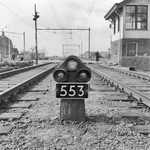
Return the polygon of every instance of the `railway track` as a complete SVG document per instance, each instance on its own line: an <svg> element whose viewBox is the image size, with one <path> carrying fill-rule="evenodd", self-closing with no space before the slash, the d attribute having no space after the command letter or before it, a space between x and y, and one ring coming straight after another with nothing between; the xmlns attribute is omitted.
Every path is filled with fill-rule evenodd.
<svg viewBox="0 0 150 150"><path fill-rule="evenodd" d="M40 80L52 72L57 65L47 64L43 64L38 66L21 69L13 71L6 72L0 75L2 77L0 81L0 100L1 104L0 109L0 120L9 120L18 119L24 114L22 113L13 113L7 112L7 109L24 108L28 108L32 105L28 103L25 103L25 101L35 101L39 99L35 98L31 98L33 99L27 97L26 99L25 94L26 96L28 92L45 92L49 89L38 89L30 90L30 87L37 83ZM12 128L12 126L3 126L3 124L0 128L0 134L8 134L9 132Z"/></svg>
<svg viewBox="0 0 150 150"><path fill-rule="evenodd" d="M148 113L134 113L126 112L121 114L122 117L141 118L145 118L149 120L150 120L149 110L150 106L150 97L149 99L150 93L150 81L149 83L150 76L146 75L142 73L138 73L126 70L121 70L121 69L105 67L105 66L90 65L90 67L92 71L103 83L104 84L109 85L109 87L100 89L97 89L101 92L103 92L108 95L107 96L107 100L118 102L113 104L113 106L118 107L127 107L133 109L143 109ZM147 134L150 134L150 125L145 125L143 126L138 126L134 128L138 130L139 133ZM125 103L117 103L119 102L127 102Z"/></svg>
<svg viewBox="0 0 150 150"><path fill-rule="evenodd" d="M33 87L21 93L17 96L12 97L10 100L15 100L16 104L23 103L23 107L14 108L18 106L2 109L1 108L1 113L14 113L21 114L18 119L14 119L1 120L0 123L3 127L8 127L9 132L5 135L1 136L0 143L0 149L31 149L35 149L39 150L44 149L49 150L47 149L72 150L76 149L79 150L83 149L96 150L147 150L150 146L150 139L149 134L140 134L135 130L135 126L148 125L150 124L148 117L146 118L134 116L138 114L144 114L143 110L145 110L145 105L140 108L130 108L131 102L136 106L139 99L135 99L131 93L128 94L126 91L120 88L113 83L105 77L99 75L98 66L95 66L97 73L92 73L92 77L90 83L89 98L85 100L87 122L76 122L64 121L59 119L60 107L60 99L56 99L55 86L56 83L53 79L51 74L44 79ZM105 68L99 70L106 71L107 77L113 78L119 73L113 72L109 76ZM127 112L135 115L129 116L125 116L126 111ZM139 79L132 80L132 82L139 80ZM116 80L121 79L121 75ZM141 78L139 82L143 82ZM145 112L148 114L148 111ZM124 80L126 76L125 74Z"/></svg>
<svg viewBox="0 0 150 150"><path fill-rule="evenodd" d="M35 79L35 81L38 80L44 73L45 75L45 70L47 67L47 73L50 69L48 68L53 65L50 64L49 66L45 64L41 64L41 65L29 67L6 72L5 73L1 73L0 76L1 80L0 81L0 103L4 101L7 101L12 95L16 95L18 92L22 90L26 87L34 82Z"/></svg>
<svg viewBox="0 0 150 150"><path fill-rule="evenodd" d="M43 63L43 64L32 66L26 67L19 69L5 70L4 72L0 72L0 79L8 77L19 73L34 69L45 65L49 64L51 63Z"/></svg>
<svg viewBox="0 0 150 150"><path fill-rule="evenodd" d="M118 69L119 70L112 68L109 69L107 68L95 65L93 65L93 69L91 68L93 72L99 76L103 80L111 86L113 87L117 90L121 92L125 92L130 96L134 97L137 101L137 102L142 103L150 107L150 97L149 99L150 93L150 81L149 83L150 76L140 73L138 73L130 71ZM94 69L95 68L97 69Z"/></svg>

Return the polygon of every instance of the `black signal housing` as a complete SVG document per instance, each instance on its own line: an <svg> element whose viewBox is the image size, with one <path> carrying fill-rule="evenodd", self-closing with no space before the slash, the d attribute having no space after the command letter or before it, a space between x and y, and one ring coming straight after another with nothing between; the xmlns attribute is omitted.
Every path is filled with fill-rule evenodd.
<svg viewBox="0 0 150 150"><path fill-rule="evenodd" d="M72 55L68 57L67 57L63 63L61 64L54 70L53 77L56 82L82 82L84 83L89 81L91 77L91 70L76 56Z"/></svg>

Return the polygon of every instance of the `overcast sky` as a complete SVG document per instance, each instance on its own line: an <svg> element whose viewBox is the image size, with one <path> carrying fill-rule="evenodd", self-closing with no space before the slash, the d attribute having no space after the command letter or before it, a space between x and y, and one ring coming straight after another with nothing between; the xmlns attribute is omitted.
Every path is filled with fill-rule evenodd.
<svg viewBox="0 0 150 150"><path fill-rule="evenodd" d="M37 22L37 28L40 29L47 29L45 28L56 29L62 28L71 29L79 29L77 28L88 29L90 26L91 32L90 31L91 43L91 48L90 46L91 51L107 51L110 46L110 37L111 31L109 27L110 22L105 20L104 17L105 15L115 3L121 2L123 0L114 0L116 1L110 0L0 0L0 17L1 21L0 26L0 31L5 30L3 31L14 32L18 34L12 34L4 33L9 37L10 37L14 45L19 51L23 50L23 32L25 32L25 42L26 50L29 50L35 46L35 34L33 17L34 13L34 6L36 3L36 9L40 16ZM83 52L88 51L88 30L83 31L79 30L75 30L71 32L70 30L63 30L65 31L58 30L56 31L52 30L46 31L48 30L38 30L38 50L41 51L41 50L45 51L48 56L56 55L61 56L62 54L62 45L72 44L77 45L81 45L81 41L83 44ZM65 49L77 49L78 51L79 46L65 46Z"/></svg>

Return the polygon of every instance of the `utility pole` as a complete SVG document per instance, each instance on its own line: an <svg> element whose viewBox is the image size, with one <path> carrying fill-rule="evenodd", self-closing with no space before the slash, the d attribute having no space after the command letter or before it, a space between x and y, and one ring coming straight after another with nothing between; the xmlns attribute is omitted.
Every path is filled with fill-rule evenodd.
<svg viewBox="0 0 150 150"><path fill-rule="evenodd" d="M81 42L81 58L82 60L83 50L83 42Z"/></svg>
<svg viewBox="0 0 150 150"><path fill-rule="evenodd" d="M24 51L24 59L25 57L25 32L23 32L23 39L24 47L23 45L24 49L23 47Z"/></svg>
<svg viewBox="0 0 150 150"><path fill-rule="evenodd" d="M62 47L63 59L65 59L65 57L64 46L66 45L62 45Z"/></svg>
<svg viewBox="0 0 150 150"><path fill-rule="evenodd" d="M10 35L8 39L9 47L9 51L8 53L9 57L9 61L11 59L11 55L10 48Z"/></svg>
<svg viewBox="0 0 150 150"><path fill-rule="evenodd" d="M90 27L89 29L89 43L88 41L89 45L88 47L89 49L88 48L89 53L89 57L88 55L89 59L91 58L90 53Z"/></svg>
<svg viewBox="0 0 150 150"><path fill-rule="evenodd" d="M36 57L36 64L38 64L38 54L37 41L37 18L39 18L38 12L36 12L36 4L34 5L35 13L33 20L35 21L35 43Z"/></svg>

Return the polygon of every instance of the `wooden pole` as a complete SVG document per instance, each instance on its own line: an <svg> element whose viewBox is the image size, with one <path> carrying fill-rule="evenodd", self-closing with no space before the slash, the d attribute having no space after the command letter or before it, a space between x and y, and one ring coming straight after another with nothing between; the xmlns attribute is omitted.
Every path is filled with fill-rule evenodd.
<svg viewBox="0 0 150 150"><path fill-rule="evenodd" d="M82 122L86 121L85 110L85 103L84 99L61 99L60 112L60 119L63 120L78 121Z"/></svg>
<svg viewBox="0 0 150 150"><path fill-rule="evenodd" d="M36 12L37 14L36 9L36 5L34 5L35 11L35 45L36 59L36 64L38 64L38 54L37 41L37 23Z"/></svg>

